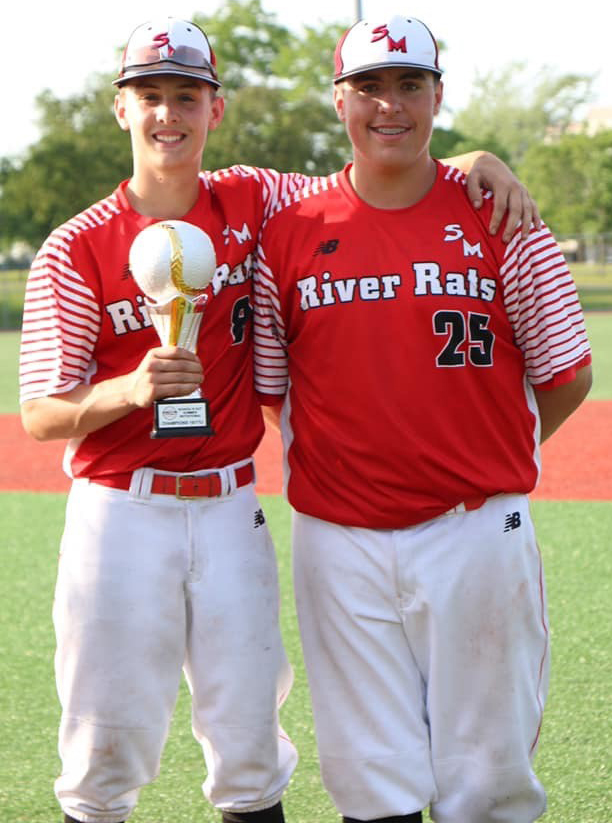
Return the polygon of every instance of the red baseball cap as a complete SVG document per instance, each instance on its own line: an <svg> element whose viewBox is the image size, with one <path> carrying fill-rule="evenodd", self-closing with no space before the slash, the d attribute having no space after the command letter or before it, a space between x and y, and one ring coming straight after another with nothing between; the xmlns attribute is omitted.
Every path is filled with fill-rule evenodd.
<svg viewBox="0 0 612 823"><path fill-rule="evenodd" d="M408 18L397 15L387 20L376 18L369 20L360 20L347 30L338 43L335 52L335 63L334 82L336 83L350 76L370 70L399 66L419 68L432 72L439 77L443 73L438 64L438 46L434 37L425 24L415 18Z"/></svg>
<svg viewBox="0 0 612 823"><path fill-rule="evenodd" d="M118 76L112 83L119 86L133 78L165 74L169 74L190 77L202 80L216 87L222 86L217 76L215 56L207 37L201 28L194 23L170 17L165 17L145 23L136 28L131 35L122 56Z"/></svg>

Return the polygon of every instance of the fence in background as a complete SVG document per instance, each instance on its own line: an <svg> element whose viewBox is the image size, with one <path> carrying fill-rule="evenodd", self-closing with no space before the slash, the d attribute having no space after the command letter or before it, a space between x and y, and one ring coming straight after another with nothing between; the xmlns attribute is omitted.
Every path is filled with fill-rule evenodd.
<svg viewBox="0 0 612 823"><path fill-rule="evenodd" d="M593 267L593 274L597 274L600 269L605 276L606 270L612 269L612 233L597 235L556 236L568 263L584 263Z"/></svg>

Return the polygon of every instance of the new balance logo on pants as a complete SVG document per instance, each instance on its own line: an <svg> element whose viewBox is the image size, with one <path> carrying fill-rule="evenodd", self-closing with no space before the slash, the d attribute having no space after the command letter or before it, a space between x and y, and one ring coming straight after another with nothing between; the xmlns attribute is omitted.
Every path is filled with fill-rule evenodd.
<svg viewBox="0 0 612 823"><path fill-rule="evenodd" d="M521 519L520 512L513 512L513 513L506 515L505 522L504 532L508 532L516 529L521 526Z"/></svg>

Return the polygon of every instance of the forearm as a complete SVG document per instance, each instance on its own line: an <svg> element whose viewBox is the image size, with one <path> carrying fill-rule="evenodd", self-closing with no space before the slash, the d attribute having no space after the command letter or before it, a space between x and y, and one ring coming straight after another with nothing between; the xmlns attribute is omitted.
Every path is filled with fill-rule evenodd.
<svg viewBox="0 0 612 823"><path fill-rule="evenodd" d="M130 372L92 385L81 384L69 392L27 401L22 406L22 420L25 430L37 440L77 438L99 429L125 416L135 409L150 407L155 400L171 397L187 396L199 387L203 379L202 365L197 355L182 348L168 346L152 349L147 352L137 368Z"/></svg>
<svg viewBox="0 0 612 823"><path fill-rule="evenodd" d="M482 149L447 158L443 158L441 162L459 169L467 175L472 169L475 162L486 154Z"/></svg>
<svg viewBox="0 0 612 823"><path fill-rule="evenodd" d="M124 375L93 385L82 384L69 392L28 401L22 405L21 414L24 429L37 440L44 441L58 439L78 438L97 430L125 416L138 407L134 402L129 400L129 376Z"/></svg>
<svg viewBox="0 0 612 823"><path fill-rule="evenodd" d="M278 403L277 405L262 405L262 411L265 422L273 429L280 432L280 416L282 407L282 403Z"/></svg>
<svg viewBox="0 0 612 823"><path fill-rule="evenodd" d="M592 385L592 373L590 365L577 371L576 376L572 381L549 390L539 390L534 386L534 392L539 411L541 426L541 432L540 441L544 441L554 433L571 414L575 411L585 398Z"/></svg>

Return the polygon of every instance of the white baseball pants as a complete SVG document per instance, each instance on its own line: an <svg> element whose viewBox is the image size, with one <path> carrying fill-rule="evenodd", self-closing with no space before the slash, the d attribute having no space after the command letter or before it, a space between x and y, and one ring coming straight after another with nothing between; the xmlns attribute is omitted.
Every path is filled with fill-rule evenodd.
<svg viewBox="0 0 612 823"><path fill-rule="evenodd" d="M62 708L59 747L63 770L56 782L56 794L65 813L92 823L113 823L126 819L136 804L139 788L156 778L175 703L183 667L192 694L192 731L202 746L208 772L203 788L206 798L218 808L252 812L277 803L298 761L295 749L278 724L278 706L290 689L292 674L283 649L278 622L279 600L275 552L251 484L221 498L185 500L164 494L144 497L80 480L75 482L69 495L54 605L54 621L57 635L56 678Z"/></svg>
<svg viewBox="0 0 612 823"><path fill-rule="evenodd" d="M323 781L341 814L363 820L413 813L429 806L436 823L531 823L545 811L545 794L532 769L547 688L549 660L547 617L542 567L526 496L502 495L491 498L476 511L450 513L417 526L395 531L348 528L296 513L293 528L294 574L297 608L313 707Z"/></svg>

